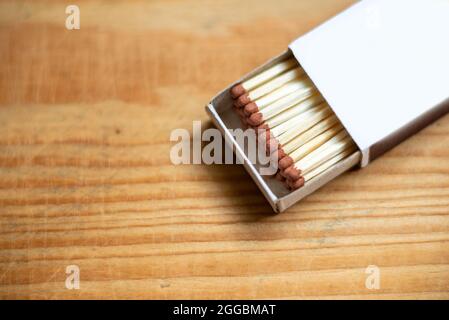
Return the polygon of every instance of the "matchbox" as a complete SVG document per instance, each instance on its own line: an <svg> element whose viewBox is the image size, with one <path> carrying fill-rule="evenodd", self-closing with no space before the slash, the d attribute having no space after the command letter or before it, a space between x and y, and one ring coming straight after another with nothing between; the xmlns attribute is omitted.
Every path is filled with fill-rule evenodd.
<svg viewBox="0 0 449 320"><path fill-rule="evenodd" d="M440 0L365 0L359 2L314 30L292 42L288 50L253 71L218 94L205 108L214 123L228 139L226 140L242 160L244 166L276 212L282 212L303 198L354 166L366 166L369 162L449 111L449 2ZM230 134L229 129L243 128L238 115L234 112L231 91L235 87L293 56L320 93L357 146L357 150L342 160L337 162L303 185L300 189L292 191L272 177L260 175L258 164L250 162L242 147Z"/></svg>

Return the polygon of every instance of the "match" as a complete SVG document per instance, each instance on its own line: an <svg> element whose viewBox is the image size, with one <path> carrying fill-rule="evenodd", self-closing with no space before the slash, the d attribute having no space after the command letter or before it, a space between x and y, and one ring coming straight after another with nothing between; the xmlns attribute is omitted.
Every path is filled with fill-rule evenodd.
<svg viewBox="0 0 449 320"><path fill-rule="evenodd" d="M332 110L303 70L292 57L275 65L263 72L232 88L231 95L234 100L234 108L244 125L264 132L259 132L259 139L264 139L268 155L277 152L279 172L274 176L292 191L298 189L356 151L356 146Z"/></svg>
<svg viewBox="0 0 449 320"><path fill-rule="evenodd" d="M236 106L241 108L250 103L280 88L284 85L291 81L300 79L300 77L304 75L304 71L298 67L297 68L290 70L283 74L282 74L266 83L236 98L235 103Z"/></svg>
<svg viewBox="0 0 449 320"><path fill-rule="evenodd" d="M297 61L293 58L288 59L277 64L256 76L240 84L238 84L231 89L231 94L234 99L236 99L241 96L270 80L291 69L298 66Z"/></svg>

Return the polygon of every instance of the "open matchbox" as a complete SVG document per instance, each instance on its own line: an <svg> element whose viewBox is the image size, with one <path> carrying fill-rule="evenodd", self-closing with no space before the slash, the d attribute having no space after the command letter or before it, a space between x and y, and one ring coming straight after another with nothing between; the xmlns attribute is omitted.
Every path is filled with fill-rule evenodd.
<svg viewBox="0 0 449 320"><path fill-rule="evenodd" d="M364 167L376 158L445 114L449 111L449 1L441 0L363 0L291 43L286 51L235 82L221 92L206 106L206 110L213 122L222 133L234 151L243 161L244 166L275 211L281 213L300 200L351 168ZM233 100L229 91L236 83L241 83L291 56L295 58L334 112L357 146L358 150L311 180L298 190L290 191L279 181L272 177L259 175L259 164L250 162L242 146L233 137L229 129L243 128L239 118L232 108Z"/></svg>

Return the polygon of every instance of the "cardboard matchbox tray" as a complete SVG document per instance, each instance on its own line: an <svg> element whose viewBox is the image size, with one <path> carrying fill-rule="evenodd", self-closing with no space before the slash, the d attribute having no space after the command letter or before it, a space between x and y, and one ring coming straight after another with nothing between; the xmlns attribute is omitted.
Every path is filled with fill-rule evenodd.
<svg viewBox="0 0 449 320"><path fill-rule="evenodd" d="M239 128L244 129L238 116L232 108L233 100L230 94L230 90L235 84L245 80L258 73L291 56L291 52L287 51L266 63L235 83L231 85L220 93L206 106L206 110L215 125L227 139L225 139L240 159L243 159L243 165L271 205L275 212L282 212L300 200L335 178L360 162L360 152L357 152L348 158L334 166L319 176L306 183L302 188L292 192L287 189L281 182L270 176L263 176L259 174L259 165L251 163L244 151L244 146L239 144L237 140L233 137L229 130Z"/></svg>
<svg viewBox="0 0 449 320"><path fill-rule="evenodd" d="M449 1L437 0L363 0L293 42L285 52L269 61L229 86L212 99L206 107L207 113L235 152L243 161L243 165L276 212L282 212L300 200L351 168L357 166L364 167L371 161L445 114L449 111ZM336 115L360 150L306 183L303 187L295 191L290 191L273 177L261 176L258 171L259 166L250 162L242 147L233 137L229 129L243 128L238 116L232 108L233 102L230 93L231 88L279 62L294 56Z"/></svg>

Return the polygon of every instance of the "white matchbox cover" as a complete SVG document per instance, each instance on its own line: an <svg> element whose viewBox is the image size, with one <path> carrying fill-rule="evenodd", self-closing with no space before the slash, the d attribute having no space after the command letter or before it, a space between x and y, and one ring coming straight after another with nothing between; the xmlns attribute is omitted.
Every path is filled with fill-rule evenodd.
<svg viewBox="0 0 449 320"><path fill-rule="evenodd" d="M447 103L449 99L449 0L363 0L293 42L289 47L298 61L336 114L362 152L361 166L366 166L370 160L389 149L448 111Z"/></svg>

